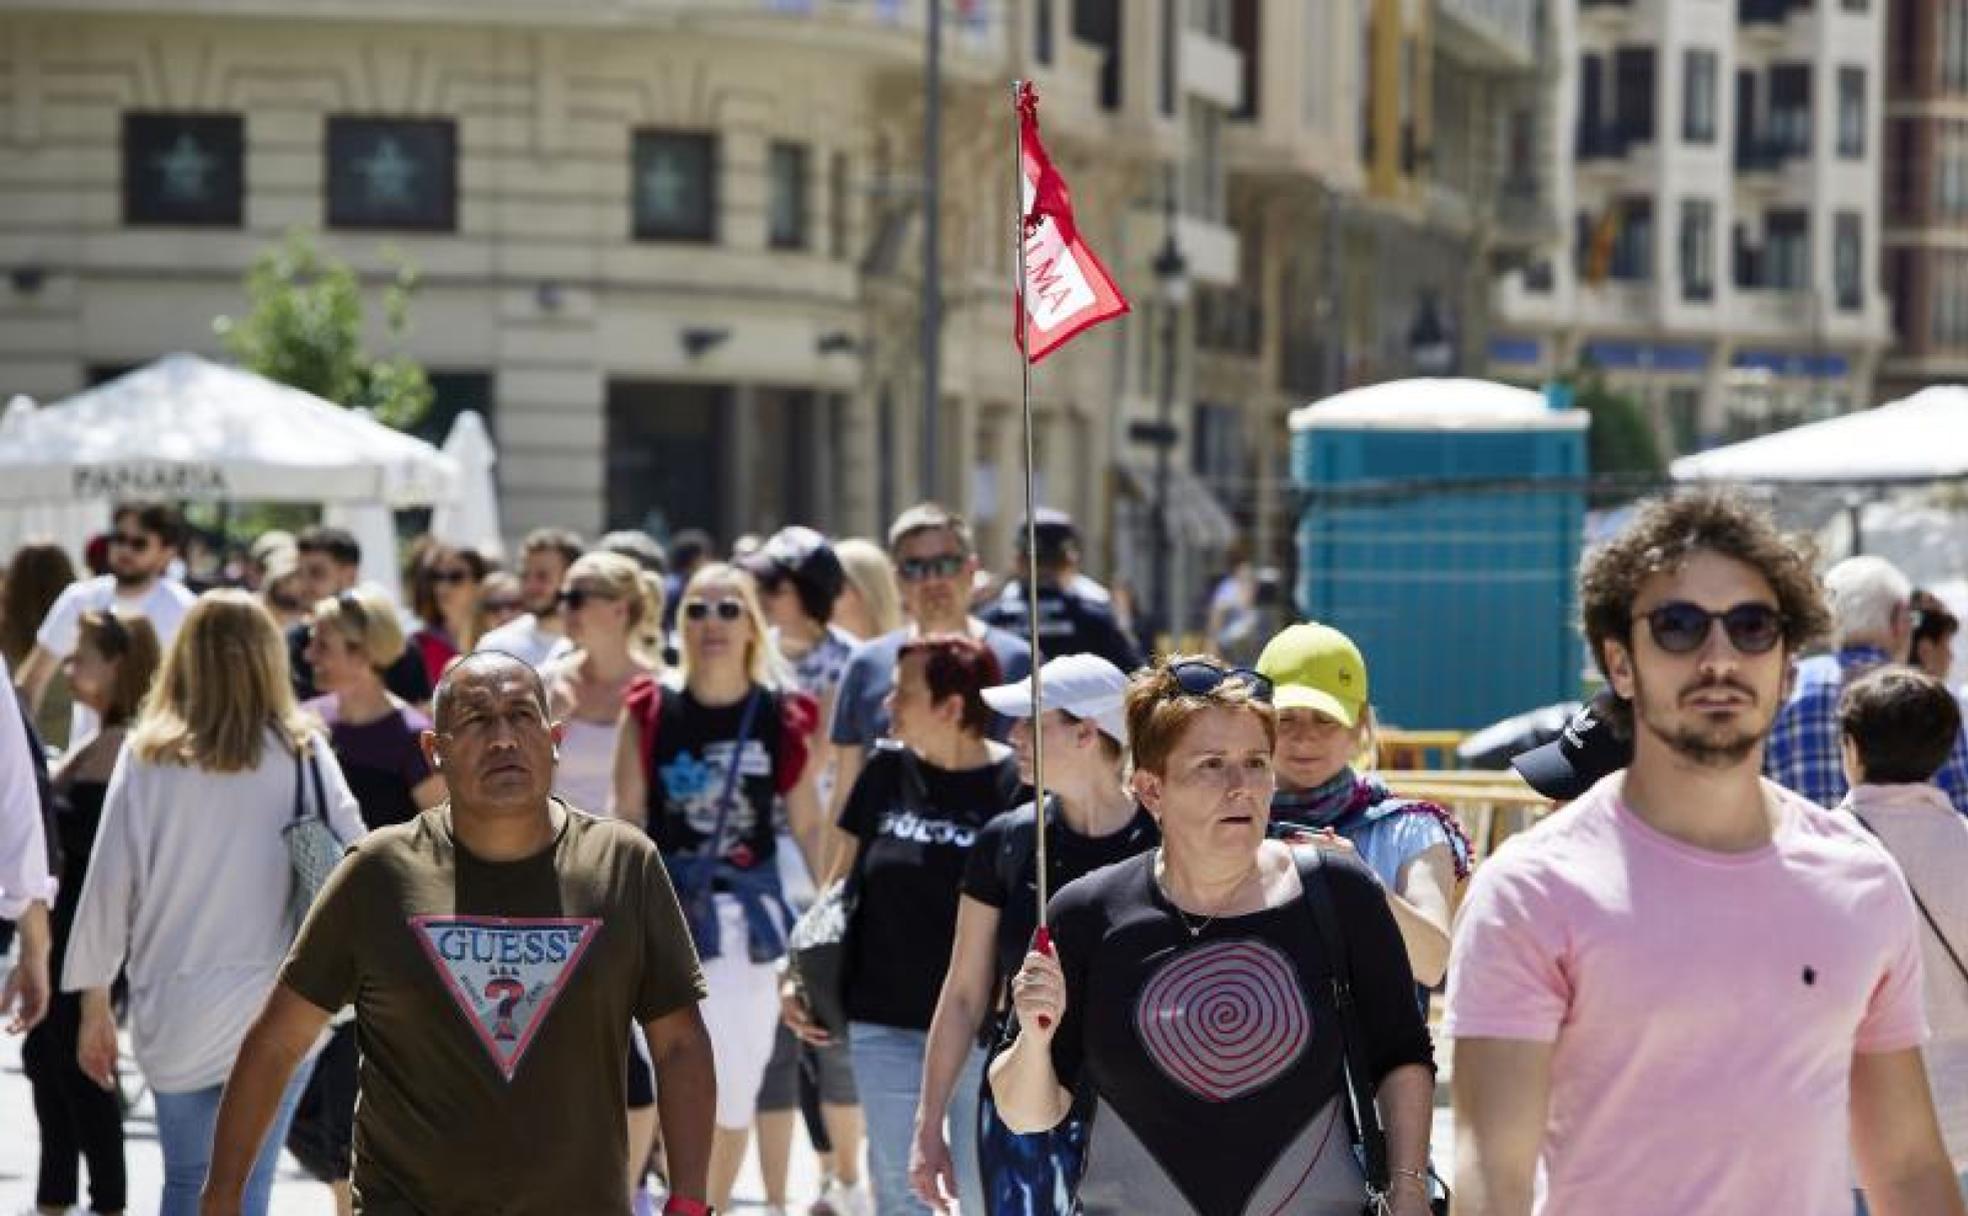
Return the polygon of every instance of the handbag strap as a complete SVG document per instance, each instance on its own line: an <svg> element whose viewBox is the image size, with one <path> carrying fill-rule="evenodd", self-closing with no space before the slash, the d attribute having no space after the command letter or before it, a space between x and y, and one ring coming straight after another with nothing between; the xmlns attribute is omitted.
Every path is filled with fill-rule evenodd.
<svg viewBox="0 0 1968 1216"><path fill-rule="evenodd" d="M305 795L306 781L303 769L304 761L302 749L297 749L293 752L295 787L291 823L300 823L305 817Z"/></svg>
<svg viewBox="0 0 1968 1216"><path fill-rule="evenodd" d="M1918 910L1964 981L1968 981L1968 967L1953 946L1909 878L1906 882L1910 894ZM1879 834L1865 818L1854 812L1854 817L1868 833L1879 839Z"/></svg>
<svg viewBox="0 0 1968 1216"><path fill-rule="evenodd" d="M747 696L719 800L714 829L704 846L704 855L707 860L715 860L722 854L724 835L731 815L736 786L762 694L755 684Z"/></svg>
<svg viewBox="0 0 1968 1216"><path fill-rule="evenodd" d="M1360 1140L1366 1184L1371 1198L1377 1199L1389 1193L1390 1177L1386 1139L1368 1080L1372 1075L1365 1054L1365 1039L1352 991L1350 957L1336 907L1324 874L1324 859L1317 848L1297 848L1293 850L1303 890L1303 902L1308 909L1330 966L1341 1044L1341 1061L1351 1123Z"/></svg>

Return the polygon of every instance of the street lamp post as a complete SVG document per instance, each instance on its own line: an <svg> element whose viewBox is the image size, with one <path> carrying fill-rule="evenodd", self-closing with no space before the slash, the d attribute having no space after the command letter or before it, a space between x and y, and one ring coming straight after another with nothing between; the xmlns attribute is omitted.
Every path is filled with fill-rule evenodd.
<svg viewBox="0 0 1968 1216"><path fill-rule="evenodd" d="M1173 635L1175 619L1170 574L1172 539L1168 513L1171 452L1175 441L1174 416L1180 312L1188 297L1189 285L1186 262L1177 241L1175 188L1172 169L1166 200L1166 232L1164 244L1151 265L1159 287L1163 318L1162 347L1163 362L1159 403L1156 465L1152 518L1154 537L1151 571L1155 613L1162 629Z"/></svg>

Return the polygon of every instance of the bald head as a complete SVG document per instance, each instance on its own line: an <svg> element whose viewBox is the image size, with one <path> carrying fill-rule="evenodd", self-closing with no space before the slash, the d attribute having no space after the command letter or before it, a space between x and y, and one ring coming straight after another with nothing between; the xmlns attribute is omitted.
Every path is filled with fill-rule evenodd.
<svg viewBox="0 0 1968 1216"><path fill-rule="evenodd" d="M480 650L463 657L448 670L439 681L432 699L432 719L435 730L440 734L449 732L460 702L495 696L499 690L518 680L537 703L543 722L549 715L546 689L536 670L524 661L502 651Z"/></svg>

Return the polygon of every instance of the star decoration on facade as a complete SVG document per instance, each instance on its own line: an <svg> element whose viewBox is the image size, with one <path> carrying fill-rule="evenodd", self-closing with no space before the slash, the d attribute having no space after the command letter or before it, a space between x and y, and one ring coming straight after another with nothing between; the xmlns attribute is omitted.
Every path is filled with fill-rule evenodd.
<svg viewBox="0 0 1968 1216"><path fill-rule="evenodd" d="M167 198L179 203L195 203L206 199L211 187L211 173L217 163L217 157L205 151L189 133L181 133L168 150L151 157L152 163L159 173L162 193Z"/></svg>
<svg viewBox="0 0 1968 1216"><path fill-rule="evenodd" d="M646 213L655 219L670 219L681 216L688 211L689 177L672 156L657 154L642 175L643 194Z"/></svg>
<svg viewBox="0 0 1968 1216"><path fill-rule="evenodd" d="M374 206L386 208L402 208L415 205L414 183L422 168L405 153L395 138L384 135L378 140L374 151L368 158L356 161L355 171L366 180L368 201Z"/></svg>

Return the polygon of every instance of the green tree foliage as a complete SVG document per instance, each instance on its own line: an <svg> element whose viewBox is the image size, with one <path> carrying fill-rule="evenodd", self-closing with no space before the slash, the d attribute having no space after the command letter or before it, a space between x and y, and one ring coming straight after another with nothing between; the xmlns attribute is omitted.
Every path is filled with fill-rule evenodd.
<svg viewBox="0 0 1968 1216"><path fill-rule="evenodd" d="M372 355L363 344L365 313L359 280L347 263L322 254L309 234L298 229L256 259L245 280L249 309L242 318L220 316L213 327L244 367L269 378L349 407L367 409L380 421L400 429L415 425L429 409L433 392L422 365L399 351L387 357ZM417 270L405 260L393 259L393 277L382 293L383 319L392 345L397 345L409 329L409 304L418 282Z"/></svg>
<svg viewBox="0 0 1968 1216"><path fill-rule="evenodd" d="M1655 431L1641 404L1631 397L1613 390L1599 371L1587 367L1575 377L1575 406L1588 412L1591 420L1588 438L1590 466L1594 474L1638 478L1657 478L1665 474L1666 466Z"/></svg>

